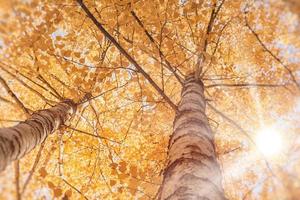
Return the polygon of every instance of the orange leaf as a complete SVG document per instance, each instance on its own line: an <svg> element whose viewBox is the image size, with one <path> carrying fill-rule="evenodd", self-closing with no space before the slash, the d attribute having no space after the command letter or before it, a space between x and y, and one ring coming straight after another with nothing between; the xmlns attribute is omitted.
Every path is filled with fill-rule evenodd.
<svg viewBox="0 0 300 200"><path fill-rule="evenodd" d="M45 168L43 167L41 168L40 168L39 172L41 177L45 178L47 175L48 174Z"/></svg>

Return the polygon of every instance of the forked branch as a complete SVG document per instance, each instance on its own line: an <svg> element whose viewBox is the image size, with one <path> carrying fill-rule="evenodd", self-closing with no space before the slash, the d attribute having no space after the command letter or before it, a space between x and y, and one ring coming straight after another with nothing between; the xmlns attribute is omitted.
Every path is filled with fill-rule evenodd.
<svg viewBox="0 0 300 200"><path fill-rule="evenodd" d="M158 51L160 55L163 59L166 64L166 67L174 74L176 78L182 86L183 84L183 79L179 76L174 68L167 59L166 57L159 47L156 43L154 39L145 27L141 20L139 18L134 11L131 11L131 14L135 19L140 26L144 31L148 38L154 45L155 47Z"/></svg>
<svg viewBox="0 0 300 200"><path fill-rule="evenodd" d="M144 77L155 89L163 98L172 108L175 112L177 109L177 107L171 100L164 92L155 82L150 76L133 58L115 39L110 33L106 31L106 30L102 25L95 17L91 12L86 6L83 2L83 0L77 0L77 1L86 14L92 21L103 34L107 39L111 41L114 45L120 52L123 56L125 56L130 63L135 66L135 67Z"/></svg>
<svg viewBox="0 0 300 200"><path fill-rule="evenodd" d="M4 87L7 92L15 101L19 107L23 110L27 117L31 116L30 115L29 109L24 106L24 105L15 94L10 88L4 79L0 76L0 82L3 87Z"/></svg>

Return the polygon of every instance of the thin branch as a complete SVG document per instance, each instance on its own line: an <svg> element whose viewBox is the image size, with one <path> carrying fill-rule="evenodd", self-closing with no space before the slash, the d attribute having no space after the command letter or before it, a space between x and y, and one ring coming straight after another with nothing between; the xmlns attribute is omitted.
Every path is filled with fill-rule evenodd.
<svg viewBox="0 0 300 200"><path fill-rule="evenodd" d="M212 56L214 56L217 50L220 43L221 38L223 35L223 33L227 26L231 23L234 18L231 18L230 20L226 22L226 23L222 28L219 34L219 36L217 40L216 45L212 54Z"/></svg>
<svg viewBox="0 0 300 200"><path fill-rule="evenodd" d="M217 18L218 14L225 2L225 0L222 0L222 1L218 7L214 15L214 20Z"/></svg>
<svg viewBox="0 0 300 200"><path fill-rule="evenodd" d="M208 107L210 107L213 111L219 115L224 119L229 122L229 123L233 125L242 133L255 145L255 142L249 134L239 125L233 120L228 117L220 111L215 108L215 107L208 103L207 102Z"/></svg>
<svg viewBox="0 0 300 200"><path fill-rule="evenodd" d="M62 177L62 181L72 188L73 189L78 193L85 199L88 200L88 198L78 189L70 183L65 179Z"/></svg>
<svg viewBox="0 0 300 200"><path fill-rule="evenodd" d="M249 140L257 149L258 150L257 146L255 142L249 134L238 124L233 120L224 114L213 106L207 102L207 104L215 113L219 115L228 122L237 128L240 132L246 136ZM277 177L274 173L268 161L263 154L259 151L268 169L272 175L272 176Z"/></svg>
<svg viewBox="0 0 300 200"><path fill-rule="evenodd" d="M6 69L1 65L0 64L0 68L8 74L14 78L25 87L37 95L41 98L46 102L49 104L56 104L57 102L51 100L42 95L42 94L33 88L31 87L18 77L14 74Z"/></svg>
<svg viewBox="0 0 300 200"><path fill-rule="evenodd" d="M216 9L216 4L212 5L214 6L212 11L210 19L208 25L206 32L206 36L204 44L203 52L206 52L208 44L208 37L211 32L216 18L217 18L218 14L220 11L225 1L226 0L222 0L222 1L218 7Z"/></svg>
<svg viewBox="0 0 300 200"><path fill-rule="evenodd" d="M223 33L226 28L231 22L234 18L231 18L230 20L226 22L226 23L222 28L219 34L219 36L216 42L216 44L212 54L212 57L214 57L220 44L221 38L223 35ZM202 80L203 78L206 74L210 68L210 67L212 63L212 59L210 59L210 63L209 63L207 68L205 68L207 69L203 71L200 77Z"/></svg>
<svg viewBox="0 0 300 200"><path fill-rule="evenodd" d="M287 85L283 84L264 84L248 83L232 84L220 83L218 84L214 84L206 86L205 87L205 88L222 87L284 87Z"/></svg>
<svg viewBox="0 0 300 200"><path fill-rule="evenodd" d="M269 177L270 179L270 176L266 176L268 177L264 177L261 181L256 184L249 190L245 193L242 200L246 200L246 199L253 191L255 189L265 182Z"/></svg>
<svg viewBox="0 0 300 200"><path fill-rule="evenodd" d="M51 84L40 74L39 73L38 77L41 81L47 85L50 89L51 90L54 92L54 96L60 100L61 101L65 100L64 99L58 92L55 88L53 88Z"/></svg>
<svg viewBox="0 0 300 200"><path fill-rule="evenodd" d="M212 10L209 22L206 30L206 34L203 48L203 52L206 52L208 44L208 37L212 29L214 22L215 18L216 6L216 2L213 6L213 10Z"/></svg>
<svg viewBox="0 0 300 200"><path fill-rule="evenodd" d="M22 198L21 199L20 186L20 165L19 160L16 160L14 163L15 172L15 176L16 192L16 198L17 200L21 200Z"/></svg>
<svg viewBox="0 0 300 200"><path fill-rule="evenodd" d="M74 65L78 65L84 67L90 68L101 69L107 69L111 70L124 69L136 72L137 72L139 71L126 67L109 67L99 66L95 66L84 64L74 60L66 58L66 57L56 54L48 54L53 56L57 59L60 58L67 62L68 62Z"/></svg>
<svg viewBox="0 0 300 200"><path fill-rule="evenodd" d="M7 122L12 122L19 123L23 121L24 120L16 120L8 119L4 119L0 118L0 121Z"/></svg>
<svg viewBox="0 0 300 200"><path fill-rule="evenodd" d="M31 116L30 115L29 109L27 109L24 105L14 93L10 88L4 79L0 76L0 82L4 88L5 88L8 93L15 101L19 107L23 110L27 117Z"/></svg>
<svg viewBox="0 0 300 200"><path fill-rule="evenodd" d="M225 0L223 0L219 6L217 8L217 4L215 3L214 2L213 7L208 24L204 38L205 38L203 46L203 49L198 52L197 58L197 62L195 68L195 77L197 80L203 77L200 75L204 73L202 72L203 68L203 64L206 58L204 55L204 54L207 50L209 36L213 28L214 23L217 16ZM202 46L201 47L202 49Z"/></svg>
<svg viewBox="0 0 300 200"><path fill-rule="evenodd" d="M13 104L14 103L9 100L5 98L0 96L0 101L2 101L9 104Z"/></svg>
<svg viewBox="0 0 300 200"><path fill-rule="evenodd" d="M8 93L15 101L19 107L23 110L27 118L28 117L30 116L30 112L19 99L10 88L4 79L0 76L0 82L5 89ZM15 170L15 176L16 192L16 196L17 200L21 200L20 183L20 163L18 159L14 164Z"/></svg>
<svg viewBox="0 0 300 200"><path fill-rule="evenodd" d="M175 76L182 86L183 84L183 79L176 73L176 69L173 68L175 67L172 67L169 61L168 61L163 53L159 47L156 43L154 39L151 35L147 30L140 19L138 17L134 11L131 11L131 14L135 19L140 26L144 31L148 38L154 45L158 51L160 56L161 56L166 64L167 69L169 69Z"/></svg>
<svg viewBox="0 0 300 200"><path fill-rule="evenodd" d="M80 101L79 101L78 105L80 105L90 101L99 97L107 93L116 89L117 89L121 88L125 86L130 82L126 82L126 83L118 87L119 86L114 87L103 92L95 96L91 96L87 98L83 99Z"/></svg>
<svg viewBox="0 0 300 200"><path fill-rule="evenodd" d="M85 131L74 128L69 126L64 126L67 128L83 134L97 138L109 141L114 143L121 144L121 142L119 142L109 139L109 138L98 135L95 135L91 133L89 133Z"/></svg>
<svg viewBox="0 0 300 200"><path fill-rule="evenodd" d="M32 165L30 172L29 170L29 174L23 186L21 194L22 196L25 192L27 187L28 186L31 179L41 157L42 150L43 150L45 146L45 143L46 139L41 145L35 158L35 160L33 166Z"/></svg>
<svg viewBox="0 0 300 200"><path fill-rule="evenodd" d="M292 80L296 85L299 90L300 90L300 85L297 81L293 73L285 63L278 57L269 49L268 48L263 42L259 36L250 25L245 15L245 20L247 28L248 28L255 37L259 43L268 54L286 69L292 79Z"/></svg>
<svg viewBox="0 0 300 200"><path fill-rule="evenodd" d="M221 153L222 157L223 156L227 154L229 154L238 150L239 150L243 149L241 147L238 147L231 149L227 151Z"/></svg>
<svg viewBox="0 0 300 200"><path fill-rule="evenodd" d="M126 57L131 64L135 66L135 67L148 81L156 90L165 100L173 109L175 112L177 109L177 107L171 100L162 90L155 82L145 70L136 62L118 42L110 35L102 25L94 16L86 6L83 2L83 0L77 0L77 1L86 14L93 22L97 27L115 46L120 52L122 54Z"/></svg>
<svg viewBox="0 0 300 200"><path fill-rule="evenodd" d="M29 77L18 70L16 69L12 66L1 61L0 62L0 63L8 68L13 70L15 74L18 74L19 75L30 82L39 87L45 91L48 92L56 98L58 99L60 98L56 96L57 95L53 93L47 89L47 88L33 80ZM62 100L64 99L59 99L61 100Z"/></svg>

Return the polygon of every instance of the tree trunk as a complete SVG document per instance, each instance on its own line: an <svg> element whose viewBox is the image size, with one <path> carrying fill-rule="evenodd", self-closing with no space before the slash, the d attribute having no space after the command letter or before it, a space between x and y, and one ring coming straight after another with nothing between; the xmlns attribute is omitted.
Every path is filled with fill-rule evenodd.
<svg viewBox="0 0 300 200"><path fill-rule="evenodd" d="M52 133L72 117L76 110L76 104L70 100L62 102L51 108L35 112L31 117L23 122L21 122L17 125L9 128L0 128L0 172L12 161L19 159L29 152L39 144L43 142L48 135Z"/></svg>
<svg viewBox="0 0 300 200"><path fill-rule="evenodd" d="M170 138L168 150L167 166L164 171L164 177L162 185L159 192L159 199L178 200L197 200L201 199L206 200L225 200L224 192L222 187L221 178L221 173L219 165L216 158L214 143L214 136L208 122L207 116L205 114L205 109L206 103L204 95L204 87L202 81L196 81L194 75L190 75L185 81L182 93L182 98L178 107L178 111L175 118L173 126L173 133Z"/></svg>

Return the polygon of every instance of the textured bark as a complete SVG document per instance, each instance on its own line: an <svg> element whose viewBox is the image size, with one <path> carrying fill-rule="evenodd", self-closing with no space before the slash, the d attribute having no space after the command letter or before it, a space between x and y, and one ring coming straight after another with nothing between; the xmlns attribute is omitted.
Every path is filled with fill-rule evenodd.
<svg viewBox="0 0 300 200"><path fill-rule="evenodd" d="M0 171L4 170L5 168L11 161L19 159L22 157L38 145L42 143L48 135L52 133L56 130L62 125L70 119L76 110L76 105L70 100L62 102L51 108L35 112L30 118L12 127L0 129Z"/></svg>
<svg viewBox="0 0 300 200"><path fill-rule="evenodd" d="M205 114L205 108L206 104L204 96L204 87L202 81L196 81L193 75L190 75L185 81L182 93L182 98L178 107L178 111L175 118L173 126L173 133L170 138L168 150L167 166L164 171L164 179L159 194L159 199L178 200L202 200L223 200L225 199L221 181L221 173L219 165L216 159L214 144L214 136L209 125L207 117Z"/></svg>

